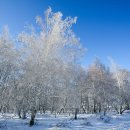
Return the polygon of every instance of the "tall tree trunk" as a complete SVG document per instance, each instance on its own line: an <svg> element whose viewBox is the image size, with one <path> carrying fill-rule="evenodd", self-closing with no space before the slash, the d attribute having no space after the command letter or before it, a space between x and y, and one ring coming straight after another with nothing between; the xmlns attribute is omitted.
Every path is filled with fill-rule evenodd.
<svg viewBox="0 0 130 130"><path fill-rule="evenodd" d="M34 125L34 122L36 114L36 110L32 110L30 123L30 127Z"/></svg>
<svg viewBox="0 0 130 130"><path fill-rule="evenodd" d="M18 110L18 114L19 120L21 117L21 112L22 111Z"/></svg>
<svg viewBox="0 0 130 130"><path fill-rule="evenodd" d="M74 119L77 120L78 108L75 108Z"/></svg>
<svg viewBox="0 0 130 130"><path fill-rule="evenodd" d="M26 111L23 111L22 114L22 119L26 119L27 118L26 115Z"/></svg>

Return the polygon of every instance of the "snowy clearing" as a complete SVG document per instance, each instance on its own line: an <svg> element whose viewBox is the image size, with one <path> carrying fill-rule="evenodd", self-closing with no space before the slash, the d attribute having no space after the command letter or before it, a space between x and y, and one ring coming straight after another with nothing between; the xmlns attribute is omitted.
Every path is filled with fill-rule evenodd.
<svg viewBox="0 0 130 130"><path fill-rule="evenodd" d="M28 122L29 124L29 118L24 120L20 119L18 119L18 117L12 114L0 114L0 130L130 130L130 112L128 111L121 115L116 115L116 114L109 117L110 116L103 117L99 115L91 114L82 114L78 115L78 120L73 120L72 116L64 115L58 115L55 119L55 115L51 115L43 114L44 115L37 114L36 120L36 124L32 127L29 127Z"/></svg>

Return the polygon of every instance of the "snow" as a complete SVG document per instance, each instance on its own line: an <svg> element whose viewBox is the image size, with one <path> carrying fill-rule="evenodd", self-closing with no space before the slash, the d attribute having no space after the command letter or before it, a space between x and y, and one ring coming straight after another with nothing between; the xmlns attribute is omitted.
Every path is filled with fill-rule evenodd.
<svg viewBox="0 0 130 130"><path fill-rule="evenodd" d="M124 115L119 115L111 113L110 113L106 116L97 115L93 114L79 114L78 116L78 120L74 120L72 114L71 116L67 115L57 115L55 119L55 115L45 114L37 114L36 120L36 124L32 127L29 127L28 123L29 121L29 115L28 118L24 120L22 119L18 119L18 117L16 115L12 114L0 114L0 130L130 130L130 112L128 111L123 114Z"/></svg>

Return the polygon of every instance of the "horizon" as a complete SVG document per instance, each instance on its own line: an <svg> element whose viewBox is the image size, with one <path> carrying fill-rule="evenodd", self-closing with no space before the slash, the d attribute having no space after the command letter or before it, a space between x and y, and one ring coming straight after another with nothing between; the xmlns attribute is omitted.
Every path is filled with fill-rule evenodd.
<svg viewBox="0 0 130 130"><path fill-rule="evenodd" d="M73 29L77 37L81 38L81 43L84 47L88 49L83 60L81 64L84 66L88 66L97 56L104 64L108 65L108 57L112 57L119 65L130 70L130 62L127 61L130 59L129 51L130 49L130 12L130 2L127 0L118 0L120 1L112 0L107 1L99 0L100 1L94 0L91 1L87 0L82 0L82 2L79 0L75 1L71 0L61 0L63 1L58 0L52 1L54 0L24 0L20 1L16 0L10 1L12 0L0 0L0 30L5 24L9 27L11 34L16 35L20 32L24 30L24 26L27 24L31 24L35 25L35 17L38 15L43 17L43 12L50 6L54 12L59 11L63 13L63 18L69 16L73 17L77 16L78 18L76 25L73 26Z"/></svg>

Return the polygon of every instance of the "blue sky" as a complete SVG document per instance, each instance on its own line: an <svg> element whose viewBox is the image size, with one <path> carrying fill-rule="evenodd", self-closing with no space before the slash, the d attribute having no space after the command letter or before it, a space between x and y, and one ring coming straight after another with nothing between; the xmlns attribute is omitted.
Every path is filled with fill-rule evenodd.
<svg viewBox="0 0 130 130"><path fill-rule="evenodd" d="M43 15L43 12L49 7L47 6L51 6L54 12L57 11L61 11L64 15L65 16L73 16L71 17L77 16L78 20L76 25L74 25L74 30L77 36L80 37L82 45L88 49L88 51L83 61L83 64L86 65L90 64L94 59L95 57L99 57L105 64L108 64L108 60L107 58L108 56L113 57L117 63L126 68L130 69L130 13L130 1L128 0L0 0L0 28L5 25L8 25L10 29L10 32L16 35L18 32L23 30L26 23L30 23L34 24L35 22L35 16L39 15Z"/></svg>

